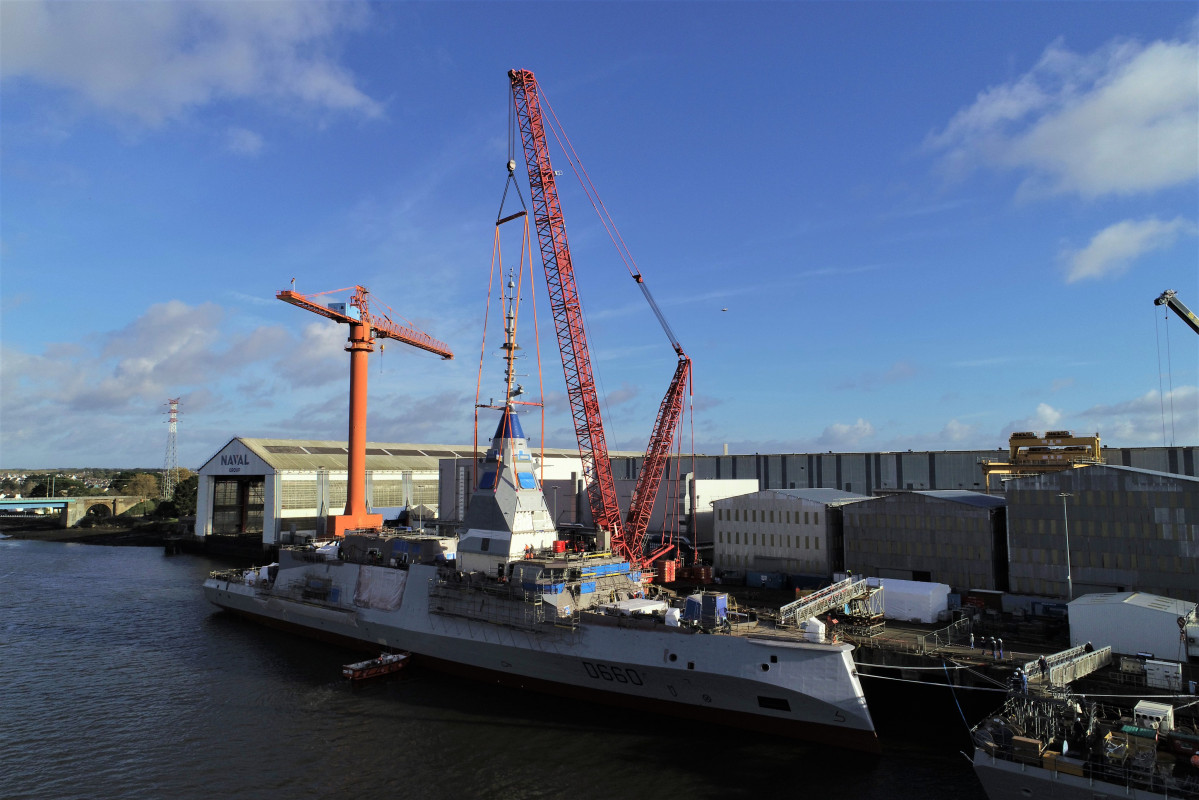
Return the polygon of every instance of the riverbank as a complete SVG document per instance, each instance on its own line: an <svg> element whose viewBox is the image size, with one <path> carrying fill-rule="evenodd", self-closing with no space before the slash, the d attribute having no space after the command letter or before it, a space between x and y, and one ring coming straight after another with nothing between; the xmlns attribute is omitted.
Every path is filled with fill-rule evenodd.
<svg viewBox="0 0 1199 800"><path fill-rule="evenodd" d="M80 543L114 546L163 547L168 537L190 534L190 527L188 523L174 521L146 520L123 521L84 527L62 528L56 520L45 520L9 517L0 519L0 533L11 538L43 541Z"/></svg>

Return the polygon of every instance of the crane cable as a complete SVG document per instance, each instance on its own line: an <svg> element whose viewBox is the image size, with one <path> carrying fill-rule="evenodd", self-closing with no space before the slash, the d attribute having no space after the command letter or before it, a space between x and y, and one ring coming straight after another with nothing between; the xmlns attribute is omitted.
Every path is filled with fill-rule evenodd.
<svg viewBox="0 0 1199 800"><path fill-rule="evenodd" d="M676 352L682 355L682 347L649 291L638 266L619 230L599 195L572 143L558 120L551 104L542 89L542 102L548 110L553 122L549 127L559 145L599 219L631 277L637 282L642 292Z"/></svg>
<svg viewBox="0 0 1199 800"><path fill-rule="evenodd" d="M676 353L682 356L683 352L681 345L649 291L636 262L623 237L599 195L597 190L564 128L559 121L543 87L539 87L542 102L553 121L548 127L558 144L616 250L629 275L634 278L667 336ZM694 436L692 436L692 454L694 454Z"/></svg>
<svg viewBox="0 0 1199 800"><path fill-rule="evenodd" d="M1174 393L1172 379L1172 361L1169 332L1169 320L1168 307L1163 306L1163 315L1165 319L1167 372L1169 382L1170 428L1169 446L1173 446L1175 439L1173 398ZM1158 367L1159 395L1161 406L1163 446L1166 446L1166 394L1162 386L1161 326L1155 309L1154 314Z"/></svg>

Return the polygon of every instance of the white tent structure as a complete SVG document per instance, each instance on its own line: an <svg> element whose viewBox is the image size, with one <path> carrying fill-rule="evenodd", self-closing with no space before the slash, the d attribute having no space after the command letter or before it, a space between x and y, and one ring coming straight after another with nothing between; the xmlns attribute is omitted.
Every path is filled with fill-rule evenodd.
<svg viewBox="0 0 1199 800"><path fill-rule="evenodd" d="M1199 629L1195 603L1139 592L1087 594L1068 603L1071 646L1079 646L1090 642L1097 648L1110 645L1114 653L1127 655L1148 654L1158 659L1186 661L1189 653L1199 657L1199 645L1195 642Z"/></svg>

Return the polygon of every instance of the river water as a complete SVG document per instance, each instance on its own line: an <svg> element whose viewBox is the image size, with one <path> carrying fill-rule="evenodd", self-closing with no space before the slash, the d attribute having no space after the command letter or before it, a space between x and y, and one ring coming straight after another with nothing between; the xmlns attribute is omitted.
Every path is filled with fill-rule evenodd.
<svg viewBox="0 0 1199 800"><path fill-rule="evenodd" d="M199 587L210 570L224 566L197 556L164 556L158 548L116 547L4 539L0 541L0 797L12 800L315 798L484 798L568 800L823 797L881 800L973 800L984 795L960 749L965 738L934 742L906 733L903 725L887 724L880 758L557 699L451 678L414 665L395 679L355 689L340 677L340 666L362 655L249 623L208 605Z"/></svg>

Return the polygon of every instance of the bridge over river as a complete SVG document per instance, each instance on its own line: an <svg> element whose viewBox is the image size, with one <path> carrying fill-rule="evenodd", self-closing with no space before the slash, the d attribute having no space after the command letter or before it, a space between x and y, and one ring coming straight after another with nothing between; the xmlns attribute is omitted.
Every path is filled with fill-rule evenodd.
<svg viewBox="0 0 1199 800"><path fill-rule="evenodd" d="M0 514L58 514L60 523L65 528L73 527L82 519L87 516L109 517L118 515L132 508L145 499L139 496L102 495L98 496L80 497L0 499Z"/></svg>

